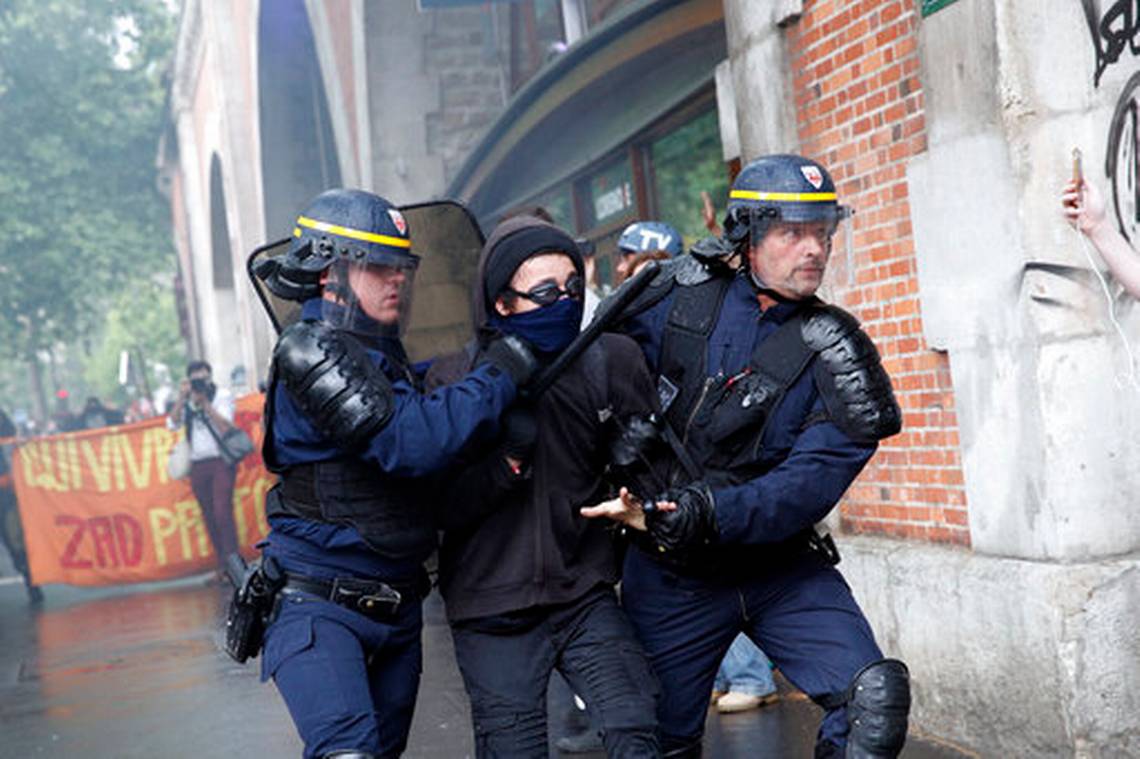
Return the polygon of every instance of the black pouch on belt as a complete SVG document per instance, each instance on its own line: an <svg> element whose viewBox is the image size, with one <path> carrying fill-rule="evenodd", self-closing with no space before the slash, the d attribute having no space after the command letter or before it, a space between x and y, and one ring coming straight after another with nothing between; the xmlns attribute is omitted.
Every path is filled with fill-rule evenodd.
<svg viewBox="0 0 1140 759"><path fill-rule="evenodd" d="M263 558L248 567L239 554L233 553L227 559L227 573L235 589L227 610L225 628L225 652L238 663L243 663L259 654L263 643L265 629L273 612L275 596L284 582L284 574L272 558Z"/></svg>

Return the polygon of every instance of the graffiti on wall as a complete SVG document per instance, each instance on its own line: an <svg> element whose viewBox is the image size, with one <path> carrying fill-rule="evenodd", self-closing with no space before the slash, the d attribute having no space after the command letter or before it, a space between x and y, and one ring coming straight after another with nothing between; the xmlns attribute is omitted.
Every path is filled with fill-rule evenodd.
<svg viewBox="0 0 1140 759"><path fill-rule="evenodd" d="M1140 71L1129 78L1119 98L1110 124L1105 161L1105 173L1110 182L1113 205L1121 232L1132 242L1140 238L1140 189L1137 185L1137 177L1140 172L1140 141ZM1127 49L1133 56L1140 54L1140 0L1080 0L1092 38L1095 55L1094 87L1099 87L1102 76L1110 66L1117 63Z"/></svg>
<svg viewBox="0 0 1140 759"><path fill-rule="evenodd" d="M1106 155L1106 174L1111 183L1111 193L1115 211L1122 234L1133 243L1140 239L1140 188L1137 184L1137 178L1140 173L1140 129L1140 72L1136 72L1127 82L1117 103L1110 126Z"/></svg>
<svg viewBox="0 0 1140 759"><path fill-rule="evenodd" d="M1109 66L1117 62L1127 47L1133 55L1140 54L1140 0L1114 0L1102 14L1098 7L1098 0L1081 0L1085 16L1093 41L1096 58L1096 69L1094 75L1094 85L1099 87L1100 79Z"/></svg>

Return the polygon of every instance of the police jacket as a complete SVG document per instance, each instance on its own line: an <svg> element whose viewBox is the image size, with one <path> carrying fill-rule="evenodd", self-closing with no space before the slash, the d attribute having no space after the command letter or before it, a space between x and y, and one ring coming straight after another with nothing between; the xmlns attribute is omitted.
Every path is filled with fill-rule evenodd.
<svg viewBox="0 0 1140 759"><path fill-rule="evenodd" d="M743 550L749 546L779 544L797 538L832 509L877 448L875 440L857 441L839 427L821 396L815 363L821 359L814 355L765 420L718 443L705 443L712 461L701 474L713 494L719 537L715 551L727 561L735 551L744 556L756 554ZM673 420L678 434L692 446L692 430L685 427L702 414L696 407L715 405L715 393L699 398L704 388L731 388L734 379L748 376L750 362L756 349L802 310L821 306L818 300L788 301L767 295L761 298L748 275L738 272L725 288L708 337L703 369L704 383L689 381L688 395L693 405L681 421ZM678 283L656 304L625 322L622 329L640 344L652 372L659 375L668 346L663 345L672 308L683 286Z"/></svg>
<svg viewBox="0 0 1140 759"><path fill-rule="evenodd" d="M345 441L330 439L302 409L302 404L275 374L267 391L265 460L282 477L266 502L271 529L268 550L290 570L290 562L306 564L305 573L315 575L345 572L385 577L410 576L435 547L436 534L430 513L437 480L430 476L443 470L468 442L495 435L498 418L517 392L508 376L488 366L480 367L451 386L424 395L397 339L362 341L365 352L391 383L394 407L387 423L362 445L346 446ZM322 304L316 299L304 303L302 318L318 318Z"/></svg>
<svg viewBox="0 0 1140 759"><path fill-rule="evenodd" d="M591 520L580 515L579 508L597 503L610 493L605 479L609 443L616 421L649 414L653 403L653 383L636 344L625 336L604 334L538 399L534 411L537 422L537 440L527 476L512 478L499 449L454 478L438 518L445 531L440 552L440 587L452 622L571 602L601 584L611 585L619 580L611 525L607 520Z"/></svg>

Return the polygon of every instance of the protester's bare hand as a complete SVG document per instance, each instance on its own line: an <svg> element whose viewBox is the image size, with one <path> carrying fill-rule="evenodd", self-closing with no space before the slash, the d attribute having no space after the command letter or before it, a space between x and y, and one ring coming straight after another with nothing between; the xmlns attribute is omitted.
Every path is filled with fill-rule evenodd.
<svg viewBox="0 0 1140 759"><path fill-rule="evenodd" d="M1107 221L1105 200L1095 185L1087 182L1070 180L1063 189L1061 201L1065 219L1075 228L1087 235L1092 235Z"/></svg>
<svg viewBox="0 0 1140 759"><path fill-rule="evenodd" d="M702 216L705 227L711 234L719 234L719 226L717 222L715 208L708 191L701 191L702 207Z"/></svg>
<svg viewBox="0 0 1140 759"><path fill-rule="evenodd" d="M619 492L619 497L599 504L592 507L582 507L579 513L588 518L604 517L641 531L646 531L645 512L641 502L632 495L627 488L622 487ZM671 502L657 502L654 507L661 510L676 510L676 504Z"/></svg>

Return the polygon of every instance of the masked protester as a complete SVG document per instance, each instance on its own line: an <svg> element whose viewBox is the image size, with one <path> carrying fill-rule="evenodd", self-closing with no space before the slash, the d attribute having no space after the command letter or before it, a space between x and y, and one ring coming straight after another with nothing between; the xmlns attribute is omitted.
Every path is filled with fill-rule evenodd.
<svg viewBox="0 0 1140 759"><path fill-rule="evenodd" d="M273 678L305 743L304 757L395 757L405 749L421 672L421 602L430 587L422 564L435 548L437 534L429 514L440 473L467 443L495 435L497 420L536 366L523 341L511 337L490 342L471 371L452 384L425 395L400 339L419 256L412 250L413 235L400 211L382 197L358 190L331 190L316 197L298 218L290 251L257 270L275 296L301 302L301 319L284 330L274 348L265 412L264 460L281 481L267 495L268 538L263 545L262 572L279 583L275 611L263 638L262 679Z"/></svg>
<svg viewBox="0 0 1140 759"><path fill-rule="evenodd" d="M538 398L508 410L502 439L457 479L440 518L445 532L440 554L440 585L452 629L457 660L470 698L477 757L547 757L548 751L546 700L548 681L556 669L584 699L601 729L606 753L616 757L659 757L655 726L655 681L613 592L618 576L612 530L582 517L579 508L599 502L610 489L602 476L624 429L652 413L653 385L636 343L618 335L602 335ZM465 356L476 356L501 335L515 335L534 345L543 360L550 361L577 336L583 308L584 268L579 246L563 231L530 215L506 219L493 232L483 250L475 292L476 339ZM441 361L429 374L429 382L448 382L456 361ZM645 472L624 479L650 476Z"/></svg>
<svg viewBox="0 0 1140 759"><path fill-rule="evenodd" d="M233 427L234 407L232 397L213 382L211 364L202 360L196 360L189 363L176 400L168 418L168 426L174 429L185 427L190 450L191 467L190 474L191 486L199 505L218 561L219 575L224 568L225 557L239 549L233 510L233 492L237 468L227 463L219 449L219 440Z"/></svg>
<svg viewBox="0 0 1140 759"><path fill-rule="evenodd" d="M745 166L731 190L722 239L703 241L672 263L633 309L623 329L638 340L658 381L664 416L673 435L670 487L654 499L659 507L646 515L631 497L589 512L626 522L638 543L625 560L622 601L663 685L658 714L666 756L699 757L707 706L720 660L740 631L753 638L783 674L824 709L815 757L895 757L904 745L910 699L907 667L898 660L884 658L864 616L839 572L834 544L813 528L834 506L876 450L877 441L899 431L902 417L875 347L851 314L816 299L837 231L851 211L838 203L835 185L822 165L796 155L771 155Z"/></svg>

